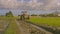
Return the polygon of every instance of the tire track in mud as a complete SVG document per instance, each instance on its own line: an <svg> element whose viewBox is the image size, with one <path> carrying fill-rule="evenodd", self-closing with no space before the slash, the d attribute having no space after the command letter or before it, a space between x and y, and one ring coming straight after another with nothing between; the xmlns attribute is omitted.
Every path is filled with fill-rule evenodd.
<svg viewBox="0 0 60 34"><path fill-rule="evenodd" d="M31 33L36 34L54 34L50 32L45 30L46 29L44 29L33 24L27 23L24 21L19 21L15 20L21 32L21 34L33 34ZM33 33L33 31L34 31L34 32Z"/></svg>
<svg viewBox="0 0 60 34"><path fill-rule="evenodd" d="M25 30L17 20L15 20L17 25L18 25L19 29L21 33L22 34L30 34L28 29L28 31Z"/></svg>

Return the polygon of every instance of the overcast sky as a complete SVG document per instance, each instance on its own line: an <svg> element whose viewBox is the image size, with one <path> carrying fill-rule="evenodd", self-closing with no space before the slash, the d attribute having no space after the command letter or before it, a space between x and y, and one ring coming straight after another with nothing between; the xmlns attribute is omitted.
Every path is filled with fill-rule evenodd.
<svg viewBox="0 0 60 34"><path fill-rule="evenodd" d="M10 9L11 10L11 9L13 10L13 9L16 9L16 10L19 9L19 10L46 10L46 11L49 11L49 10L56 10L57 9L57 10L60 10L60 0L0 0L0 10L2 9ZM1 12L1 11L0 11Z"/></svg>
<svg viewBox="0 0 60 34"><path fill-rule="evenodd" d="M60 10L59 6L60 8L60 0L0 0L0 9L19 9L32 10L49 10L59 8Z"/></svg>

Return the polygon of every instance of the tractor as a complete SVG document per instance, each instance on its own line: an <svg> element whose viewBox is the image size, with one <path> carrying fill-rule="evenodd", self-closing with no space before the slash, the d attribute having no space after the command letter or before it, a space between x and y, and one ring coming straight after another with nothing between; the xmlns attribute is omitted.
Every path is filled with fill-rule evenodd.
<svg viewBox="0 0 60 34"><path fill-rule="evenodd" d="M28 16L27 11L23 11L20 13L22 13L20 17L20 20L29 20L29 14Z"/></svg>

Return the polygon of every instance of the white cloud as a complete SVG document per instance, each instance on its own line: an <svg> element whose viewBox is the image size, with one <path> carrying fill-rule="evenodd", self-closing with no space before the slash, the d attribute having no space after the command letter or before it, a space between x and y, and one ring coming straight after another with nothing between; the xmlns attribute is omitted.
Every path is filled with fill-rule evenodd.
<svg viewBox="0 0 60 34"><path fill-rule="evenodd" d="M25 1L23 0L22 0L19 2L20 6L21 6L25 5Z"/></svg>
<svg viewBox="0 0 60 34"><path fill-rule="evenodd" d="M38 2L38 0L32 0L30 1L29 1L27 5L33 9L40 9L41 5L43 5L43 3L42 2Z"/></svg>
<svg viewBox="0 0 60 34"><path fill-rule="evenodd" d="M5 8L16 8L18 5L17 1L15 0L0 0L0 4Z"/></svg>
<svg viewBox="0 0 60 34"><path fill-rule="evenodd" d="M58 1L57 5L60 6L60 3Z"/></svg>
<svg viewBox="0 0 60 34"><path fill-rule="evenodd" d="M57 0L48 0L46 3L45 7L43 8L46 10L48 10L56 7L57 5L56 6Z"/></svg>
<svg viewBox="0 0 60 34"><path fill-rule="evenodd" d="M57 2L57 0L43 0L43 2L38 2L38 0L31 0L28 2L27 3L23 0L19 1L19 2L16 0L0 0L0 8L3 8L1 7L5 8L9 8L18 9L16 8L23 9L27 9L30 10L30 9L34 10L32 9L37 10L41 10L39 9L45 10L49 10L53 8L53 9L59 6L60 6L60 3Z"/></svg>

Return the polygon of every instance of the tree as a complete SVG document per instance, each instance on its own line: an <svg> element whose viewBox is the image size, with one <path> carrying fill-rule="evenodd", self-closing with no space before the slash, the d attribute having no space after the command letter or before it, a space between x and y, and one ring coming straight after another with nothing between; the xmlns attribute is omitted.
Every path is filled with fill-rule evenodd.
<svg viewBox="0 0 60 34"><path fill-rule="evenodd" d="M31 16L38 16L36 14L32 14Z"/></svg>
<svg viewBox="0 0 60 34"><path fill-rule="evenodd" d="M6 12L6 16L11 17L13 17L13 15L11 11L10 10L7 14Z"/></svg>

